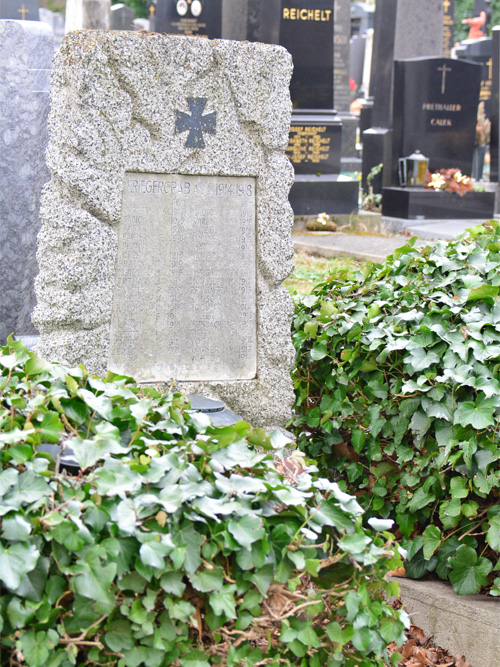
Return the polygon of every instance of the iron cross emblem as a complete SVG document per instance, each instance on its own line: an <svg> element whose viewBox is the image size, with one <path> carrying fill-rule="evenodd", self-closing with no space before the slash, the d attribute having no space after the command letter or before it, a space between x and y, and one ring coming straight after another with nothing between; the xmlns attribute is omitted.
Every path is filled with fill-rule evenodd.
<svg viewBox="0 0 500 667"><path fill-rule="evenodd" d="M205 145L203 133L216 134L216 112L203 115L204 110L207 103L207 98L195 97L188 97L187 101L191 114L176 110L175 134L179 134L188 131L189 133L185 143L185 147L194 148L204 148Z"/></svg>

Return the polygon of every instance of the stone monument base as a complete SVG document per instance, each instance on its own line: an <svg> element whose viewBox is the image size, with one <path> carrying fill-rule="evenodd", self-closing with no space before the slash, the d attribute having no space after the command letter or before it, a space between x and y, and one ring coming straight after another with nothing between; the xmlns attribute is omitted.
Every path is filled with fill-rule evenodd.
<svg viewBox="0 0 500 667"><path fill-rule="evenodd" d="M490 191L478 192L471 191L462 196L452 192L438 191L421 188L388 187L383 189L382 206L382 214L385 216L408 219L467 219L492 218L494 214L495 200L495 192Z"/></svg>
<svg viewBox="0 0 500 667"><path fill-rule="evenodd" d="M294 184L291 189L289 199L295 216L304 215L316 215L322 212L330 214L349 214L358 209L359 193L359 181L348 177L336 174L326 174L321 175L296 175Z"/></svg>

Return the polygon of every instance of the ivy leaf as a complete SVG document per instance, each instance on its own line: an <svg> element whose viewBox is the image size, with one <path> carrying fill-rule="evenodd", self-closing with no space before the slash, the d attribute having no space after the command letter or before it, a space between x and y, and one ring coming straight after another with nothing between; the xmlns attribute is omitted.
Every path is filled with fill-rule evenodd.
<svg viewBox="0 0 500 667"><path fill-rule="evenodd" d="M232 619L236 618L236 603L234 595L237 587L233 584L227 586L223 586L216 592L210 593L209 598L209 603L214 613L218 616L224 614L228 619Z"/></svg>
<svg viewBox="0 0 500 667"><path fill-rule="evenodd" d="M489 530L488 528L486 539L491 548L500 553L500 516L496 516L491 519Z"/></svg>
<svg viewBox="0 0 500 667"><path fill-rule="evenodd" d="M228 530L238 543L247 549L250 549L253 543L263 538L265 534L265 530L263 526L262 521L258 516L249 514L237 519L231 519L228 523Z"/></svg>
<svg viewBox="0 0 500 667"><path fill-rule="evenodd" d="M466 545L461 545L457 550L455 558L449 558L449 563L452 569L449 575L450 582L451 582L455 591L459 595L470 595L479 591L483 585L487 585L488 581L488 575L493 568L492 563L487 559L483 557L479 557L474 549Z"/></svg>
<svg viewBox="0 0 500 667"><path fill-rule="evenodd" d="M42 631L36 632L31 630L22 635L20 639L17 643L18 648L20 649L27 663L31 667L43 667L46 663L50 654L50 648L46 640L46 633Z"/></svg>
<svg viewBox="0 0 500 667"><path fill-rule="evenodd" d="M442 535L440 529L433 525L428 525L424 531L422 535L423 541L423 548L424 558L428 560L435 552L439 547L441 543L442 539Z"/></svg>
<svg viewBox="0 0 500 667"><path fill-rule="evenodd" d="M438 364L440 361L440 357L436 353L431 351L427 352L423 348L419 347L420 348L413 349L405 359L405 362L412 367L413 371L417 373L421 371L425 370L434 364Z"/></svg>
<svg viewBox="0 0 500 667"><path fill-rule="evenodd" d="M201 592L210 592L220 590L223 585L223 572L222 568L215 568L211 570L207 569L191 574L189 578L194 588Z"/></svg>
<svg viewBox="0 0 500 667"><path fill-rule="evenodd" d="M463 402L458 405L458 411L455 417L455 424L459 423L462 427L471 426L478 430L484 429L495 424L494 412L498 404L498 400L496 397L482 398L479 396L475 402Z"/></svg>
<svg viewBox="0 0 500 667"><path fill-rule="evenodd" d="M500 287L486 284L481 285L481 286L471 289L467 297L467 301L485 300L489 303L493 303L494 297L498 296L499 291Z"/></svg>
<svg viewBox="0 0 500 667"><path fill-rule="evenodd" d="M77 561L83 571L74 577L74 582L75 592L84 597L98 602L109 603L114 603L115 599L111 591L111 585L116 575L117 567L115 563L110 563L103 567L96 551L90 551L86 556L86 561Z"/></svg>
<svg viewBox="0 0 500 667"><path fill-rule="evenodd" d="M0 579L9 589L17 589L19 586L23 577L34 569L40 554L34 544L30 544L23 542L18 542L6 548L0 543Z"/></svg>

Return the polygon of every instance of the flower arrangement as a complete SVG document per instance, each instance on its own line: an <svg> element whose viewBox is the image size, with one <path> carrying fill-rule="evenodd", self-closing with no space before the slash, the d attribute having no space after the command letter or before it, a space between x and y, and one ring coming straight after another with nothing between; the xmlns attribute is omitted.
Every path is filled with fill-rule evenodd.
<svg viewBox="0 0 500 667"><path fill-rule="evenodd" d="M324 212L319 214L315 220L311 220L306 222L306 229L310 231L329 231L331 232L336 231L337 227L333 216Z"/></svg>
<svg viewBox="0 0 500 667"><path fill-rule="evenodd" d="M435 171L432 175L428 170L427 172L425 182L425 188L444 191L455 192L461 196L474 189L470 177L463 175L460 169L454 168L451 169L443 169Z"/></svg>

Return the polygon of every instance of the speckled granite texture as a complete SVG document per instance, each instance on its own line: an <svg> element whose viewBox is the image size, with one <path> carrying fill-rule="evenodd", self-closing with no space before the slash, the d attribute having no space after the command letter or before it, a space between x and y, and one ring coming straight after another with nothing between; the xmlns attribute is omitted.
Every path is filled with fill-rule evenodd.
<svg viewBox="0 0 500 667"><path fill-rule="evenodd" d="M32 21L0 20L0 344L11 333L22 335L37 334L31 322L31 313L35 305L34 280L38 270L36 263L36 237L39 230L39 204L42 187L50 178L45 162L44 153L48 142L47 123L51 63L53 54L53 37L51 29L45 23Z"/></svg>
<svg viewBox="0 0 500 667"><path fill-rule="evenodd" d="M284 153L288 140L291 108L288 88L292 69L291 56L280 46L125 32L78 31L68 34L56 56L51 89L50 138L47 158L52 177L43 194L38 259L41 270L36 282L38 304L33 318L42 335L38 350L46 358L84 364L94 373L104 373L107 366L117 244L125 172L172 173L256 177L257 196L257 327L258 367L256 379L197 383L179 383L182 390L221 399L231 409L257 426L271 427L284 425L290 415L294 395L289 374L294 356L289 329L294 306L282 282L293 271L291 231L293 215L287 196L293 181L293 170ZM186 148L186 134L175 134L176 110L186 110L186 97L207 98L209 110L217 113L217 133L204 135L205 148Z"/></svg>

